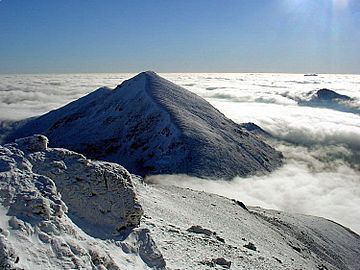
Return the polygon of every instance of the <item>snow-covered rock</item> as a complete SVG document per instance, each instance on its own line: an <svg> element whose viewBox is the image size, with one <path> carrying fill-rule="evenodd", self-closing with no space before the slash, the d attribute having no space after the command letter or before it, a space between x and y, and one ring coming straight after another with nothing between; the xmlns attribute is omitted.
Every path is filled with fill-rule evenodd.
<svg viewBox="0 0 360 270"><path fill-rule="evenodd" d="M143 213L142 208L138 202L130 174L120 165L103 162L97 162L86 159L83 155L63 149L46 148L47 139L42 134L18 140L14 143L0 147L0 269L147 269L152 268L161 269L165 268L165 263L148 230L138 226ZM128 239L135 239L130 245ZM126 245L128 249L122 248Z"/></svg>
<svg viewBox="0 0 360 270"><path fill-rule="evenodd" d="M55 110L21 125L4 140L9 141L36 133L48 135L51 147L63 147L86 155L91 158L105 160L121 164L131 172L139 175L180 173L212 178L231 178L238 175L243 176L251 174L269 172L281 165L281 154L260 139L226 117L202 98L185 89L162 78L153 72L143 72L131 79L124 82L113 90L102 88L59 109Z"/></svg>
<svg viewBox="0 0 360 270"><path fill-rule="evenodd" d="M38 134L38 135L21 138L15 140L16 145L20 148L30 152L43 151L47 149L48 144L48 140L45 136Z"/></svg>
<svg viewBox="0 0 360 270"><path fill-rule="evenodd" d="M70 209L69 213L80 219L79 222L86 219L86 224L90 224L96 226L101 226L102 230L106 228L110 231L118 231L124 228L139 225L142 214L142 209L136 198L130 174L124 168L117 164L105 162L90 161L80 154L65 149L47 148L48 139L42 135L36 135L15 140L15 143L6 145L10 150L15 148L24 151L26 159L31 163L33 173L48 177L54 181L58 190L62 195L62 199Z"/></svg>

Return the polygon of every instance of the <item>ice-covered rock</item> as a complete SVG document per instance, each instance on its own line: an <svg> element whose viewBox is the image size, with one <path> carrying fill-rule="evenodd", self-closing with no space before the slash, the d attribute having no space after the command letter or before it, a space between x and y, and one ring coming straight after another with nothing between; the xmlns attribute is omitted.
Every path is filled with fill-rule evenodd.
<svg viewBox="0 0 360 270"><path fill-rule="evenodd" d="M143 228L138 228L143 211L137 199L131 176L124 168L117 164L87 160L83 155L64 149L46 148L47 138L41 134L21 139L11 144L0 146L0 269L145 269L152 268L161 269L165 267L165 263L148 230ZM120 245L128 239L135 239L134 245L140 247L130 254L125 253Z"/></svg>
<svg viewBox="0 0 360 270"><path fill-rule="evenodd" d="M131 235L127 240L122 243L122 247L125 253L137 253L142 259L149 267L154 267L157 269L162 269L167 265L160 251L157 247L155 243L150 234L150 229L139 228L141 229L135 229Z"/></svg>
<svg viewBox="0 0 360 270"><path fill-rule="evenodd" d="M34 135L32 136L16 139L15 142L19 149L20 148L27 151L32 152L43 151L47 149L48 144L48 140L45 136L41 135Z"/></svg>
<svg viewBox="0 0 360 270"><path fill-rule="evenodd" d="M122 166L113 163L93 161L87 159L82 155L65 149L47 148L48 139L40 134L15 140L15 143L5 145L12 149L19 149L25 152L25 156L19 156L18 158L23 160L25 157L30 162L32 172L46 179L49 178L56 184L58 190L62 195L62 199L70 209L69 213L80 220L84 220L89 224L106 228L111 231L118 231L125 228L139 225L142 214L142 209L136 198L136 197L130 174Z"/></svg>
<svg viewBox="0 0 360 270"><path fill-rule="evenodd" d="M281 154L265 143L261 139L226 117L202 98L189 91L162 78L153 72L142 72L133 78L124 82L113 90L102 88L59 109L55 110L35 119L31 119L26 123L19 127L4 140L9 141L36 133L44 134L49 137L51 147L63 147L84 154L89 157L119 163L133 173L141 175L160 174L187 174L211 178L231 178L238 175L243 176L251 174L269 172L281 165Z"/></svg>

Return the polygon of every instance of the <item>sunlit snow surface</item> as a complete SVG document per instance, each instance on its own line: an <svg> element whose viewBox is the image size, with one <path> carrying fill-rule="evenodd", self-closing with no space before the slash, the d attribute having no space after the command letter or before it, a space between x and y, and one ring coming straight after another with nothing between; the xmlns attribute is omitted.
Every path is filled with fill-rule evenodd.
<svg viewBox="0 0 360 270"><path fill-rule="evenodd" d="M360 107L360 75L320 75L316 77L306 77L301 74L159 74L162 76L184 87L205 98L227 116L237 122L254 122L276 137L297 144L276 143L275 147L284 153L286 161L283 167L269 175L244 179L235 179L231 182L204 181L183 176L160 176L154 180L205 190L241 200L247 204L317 215L332 219L360 232L360 144L360 115L321 108L298 106L296 100L304 98L308 92L325 88L355 98L355 105ZM64 75L0 75L0 119L14 120L42 114L80 97L102 86L114 87L135 74L66 74Z"/></svg>

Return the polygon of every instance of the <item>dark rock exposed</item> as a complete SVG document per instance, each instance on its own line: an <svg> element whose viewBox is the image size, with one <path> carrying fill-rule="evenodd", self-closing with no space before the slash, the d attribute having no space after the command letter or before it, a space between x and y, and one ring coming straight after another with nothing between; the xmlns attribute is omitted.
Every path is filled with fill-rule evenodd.
<svg viewBox="0 0 360 270"><path fill-rule="evenodd" d="M356 113L360 113L360 109L358 104L356 104L355 100L349 96L340 94L332 90L324 88L319 90L315 92L308 92L308 98L304 100L299 100L297 104L304 106L319 107L331 109L346 112Z"/></svg>

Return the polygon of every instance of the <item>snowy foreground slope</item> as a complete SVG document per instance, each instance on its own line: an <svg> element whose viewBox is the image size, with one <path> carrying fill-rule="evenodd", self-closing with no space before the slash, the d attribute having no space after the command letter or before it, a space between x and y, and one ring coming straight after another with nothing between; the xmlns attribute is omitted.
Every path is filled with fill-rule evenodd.
<svg viewBox="0 0 360 270"><path fill-rule="evenodd" d="M0 146L0 269L227 269L359 269L360 239L358 235L336 223L322 218L247 207L240 202L215 195L176 187L146 184L140 178L130 174L122 167L117 164L87 160L83 155L64 149L47 148L47 137L39 135L18 140L11 144Z"/></svg>
<svg viewBox="0 0 360 270"><path fill-rule="evenodd" d="M10 142L15 139L37 133L46 135L50 140L51 147L63 147L86 155L91 158L105 160L121 164L131 172L139 175L180 173L211 178L225 178L230 179L236 176L242 176L259 173L265 173L273 170L281 165L281 154L245 129L226 117L206 101L193 93L162 78L153 72L148 71L141 73L133 78L124 82L113 90L106 88L102 88L65 106L37 118L31 119L8 136L5 141Z"/></svg>
<svg viewBox="0 0 360 270"><path fill-rule="evenodd" d="M170 186L149 185L138 187L138 191L145 213L145 223L150 230L170 269L210 269L214 266L227 265L231 262L230 269L343 269L360 269L359 259L360 251L360 236L336 223L322 218L297 214L290 214L279 211L267 210L255 207L250 207L246 210L241 202L234 201L217 195Z"/></svg>

